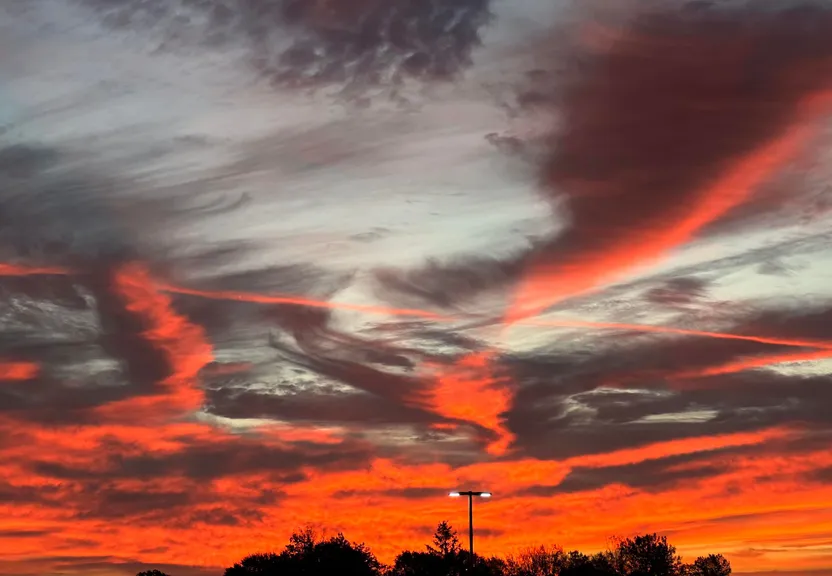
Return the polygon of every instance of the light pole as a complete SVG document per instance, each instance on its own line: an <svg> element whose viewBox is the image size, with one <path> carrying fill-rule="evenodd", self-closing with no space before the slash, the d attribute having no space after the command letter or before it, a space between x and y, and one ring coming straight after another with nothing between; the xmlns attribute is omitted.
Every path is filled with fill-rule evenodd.
<svg viewBox="0 0 832 576"><path fill-rule="evenodd" d="M473 568L474 560L474 552L473 509L473 497L476 496L486 498L488 498L492 496L491 492L479 491L453 491L449 493L449 497L456 497L467 496L468 500L468 505L469 541L469 546L470 564Z"/></svg>

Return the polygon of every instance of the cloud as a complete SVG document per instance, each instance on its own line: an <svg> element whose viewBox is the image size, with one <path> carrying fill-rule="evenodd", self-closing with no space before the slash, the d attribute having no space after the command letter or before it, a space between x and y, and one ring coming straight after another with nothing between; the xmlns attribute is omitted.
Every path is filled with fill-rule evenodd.
<svg viewBox="0 0 832 576"><path fill-rule="evenodd" d="M80 256L99 256L121 253L133 243L127 228L119 226L117 220L100 195L102 187L107 185L106 180L69 167L77 154L67 154L53 147L14 144L0 150L0 180L2 184L0 218L2 226L1 237L6 251L12 250L14 255L38 260L64 258L63 265L70 265Z"/></svg>
<svg viewBox="0 0 832 576"><path fill-rule="evenodd" d="M402 489L393 489L379 492L358 490L342 491L335 494L339 497L372 496L384 496L398 498L419 500L429 498L435 498L439 495L446 496L448 491L445 487L409 487Z"/></svg>
<svg viewBox="0 0 832 576"><path fill-rule="evenodd" d="M482 549L487 555L542 541L593 551L609 536L641 529L667 532L686 554L726 552L740 571L772 566L813 567L810 546L827 546L829 486L830 295L825 283L829 233L817 200L825 194L806 174L804 150L823 165L822 110L811 101L829 74L828 9L690 6L626 14L603 10L597 20L571 19L570 29L533 17L542 35L519 33L532 5L513 2L492 22L486 1L353 3L250 1L84 3L83 27L70 18L48 44L35 30L76 10L60 0L41 0L11 41L14 64L0 64L7 96L32 114L9 123L0 150L0 506L3 519L1 573L135 572L144 567L194 574L238 561L241 550L271 549L302 525L326 526L368 543L387 561L401 548L421 549L439 519L464 526L466 510L446 492L456 487L494 487L496 497L476 509ZM293 87L334 88L351 97L459 78L468 68L477 71L429 109L349 115L311 94L297 100ZM477 54L498 59L504 46L515 56L519 113L507 121L484 94L481 72L502 62L472 62L488 21L498 42ZM496 152L490 142L534 165L543 204L533 204L511 180L490 167ZM87 101L52 73L53 57L102 52L112 50L118 65L78 71ZM777 261L793 273L761 277L759 265ZM504 246L494 229L504 226L523 241ZM769 528L775 522L781 547L805 547L785 560ZM535 212L548 221L546 235L530 229ZM404 158L418 164L419 179L401 167ZM447 200L455 231L440 217ZM470 198L452 188L459 182L476 191ZM457 242L468 234L489 242Z"/></svg>
<svg viewBox="0 0 832 576"><path fill-rule="evenodd" d="M168 50L176 50L189 43L224 49L243 46L249 65L279 85L294 87L339 86L342 91L360 94L368 88L383 86L395 91L407 78L428 81L452 81L472 65L472 52L481 44L481 31L492 19L488 0L454 0L450 2L426 2L362 0L349 5L311 0L220 0L198 3L152 3L124 0L102 4L99 0L85 0L85 4L109 27L119 30L158 30L160 46Z"/></svg>
<svg viewBox="0 0 832 576"><path fill-rule="evenodd" d="M393 289L416 295L426 301L449 305L443 293L447 282L466 282L462 297L516 283L509 317L515 319L539 312L570 298L617 283L640 266L650 265L703 234L725 218L732 219L732 233L741 230L744 221L734 213L755 206L757 192L803 154L820 135L821 120L829 109L823 104L832 45L821 30L831 17L828 9L818 4L795 8L790 4L772 12L748 6L694 11L667 9L645 10L622 24L613 20L544 35L532 44L530 61L552 63L527 77L531 85L520 93L525 108L542 110L555 119L549 131L536 139L545 149L539 168L541 191L549 199L562 224L557 235L537 243L528 251L490 262L477 256L441 267L431 265L409 276L383 271L380 279ZM769 212L783 205L765 197ZM418 288L408 277L420 278Z"/></svg>
<svg viewBox="0 0 832 576"><path fill-rule="evenodd" d="M662 286L658 286L648 291L645 296L648 302L661 305L670 306L679 306L692 303L704 297L706 293L708 282L704 279L693 277L682 277L671 279Z"/></svg>
<svg viewBox="0 0 832 576"><path fill-rule="evenodd" d="M42 475L65 480L113 480L134 478L147 480L155 478L181 477L197 480L209 480L225 476L258 472L273 474L273 481L297 482L304 478L296 473L305 466L337 469L343 464L355 465L367 458L366 451L360 447L346 444L337 446L303 443L295 447L277 446L248 442L219 441L202 443L193 440L185 449L165 454L141 453L133 455L105 454L102 462L98 461L92 466L88 463L82 467L42 461L33 462L34 471Z"/></svg>
<svg viewBox="0 0 832 576"><path fill-rule="evenodd" d="M518 446L541 458L564 457L582 453L617 449L657 440L757 429L775 424L812 422L826 427L830 422L816 409L818 398L824 396L829 378L823 375L787 374L747 368L762 367L796 351L750 342L689 337L640 337L619 340L578 355L567 352L546 355L541 349L528 357L506 358L504 368L518 387L507 421L518 437ZM771 310L743 320L730 332L783 335L829 342L826 307L813 311ZM693 373L710 382L704 386L680 386L679 378Z"/></svg>
<svg viewBox="0 0 832 576"><path fill-rule="evenodd" d="M186 492L152 492L145 490L131 490L105 489L95 495L95 509L86 513L82 512L79 516L91 516L97 518L124 519L151 515L155 512L163 512L166 517L172 509L180 509L194 502L194 496Z"/></svg>
<svg viewBox="0 0 832 576"><path fill-rule="evenodd" d="M293 393L269 394L242 390L237 392L222 387L209 394L209 408L212 413L229 418L248 418L271 419L289 422L304 422L355 427L390 424L411 424L426 425L439 421L434 414L370 393L342 393L328 391L324 389L317 392L300 390Z"/></svg>
<svg viewBox="0 0 832 576"><path fill-rule="evenodd" d="M13 538L36 538L44 535L48 533L47 531L43 530L4 530L0 532L0 537Z"/></svg>
<svg viewBox="0 0 832 576"><path fill-rule="evenodd" d="M703 446L688 452L665 455L646 456L643 460L621 464L603 462L609 454L599 456L595 462L579 456L574 459L575 463L557 483L552 485L535 485L521 490L525 494L549 497L557 495L596 491L613 486L623 486L648 493L664 493L675 489L682 490L700 482L706 483L710 480L735 473L734 466L738 463L747 463L786 453L799 459L816 451L816 442L828 437L828 431L804 436L789 434L777 435L758 442L739 442L722 446ZM761 482L781 478L794 478L793 472L772 470L767 477L760 477ZM717 521L726 522L738 519L726 517ZM819 473L813 470L810 475Z"/></svg>
<svg viewBox="0 0 832 576"><path fill-rule="evenodd" d="M629 30L610 31L612 38L605 46L604 30L597 31L599 41L574 55L576 63L547 100L557 107L558 126L550 138L551 152L543 167L543 183L553 195L564 194L570 228L540 253L516 292L513 315L540 311L562 299L594 288L643 263L650 263L695 236L701 229L754 198L752 193L798 155L814 135L810 125L817 120L812 101L830 87L816 74L827 66L832 47L815 25L831 17L826 9L757 13L752 9L689 13L668 11L643 14Z"/></svg>
<svg viewBox="0 0 832 576"><path fill-rule="evenodd" d="M458 259L448 262L429 262L420 268L402 271L391 268L374 270L377 295L401 305L427 305L441 309L449 309L460 308L481 296L485 292L505 289L521 274L526 262L522 257L508 260L490 256Z"/></svg>
<svg viewBox="0 0 832 576"><path fill-rule="evenodd" d="M674 470L671 465L680 462L697 462L689 457L673 457L633 464L600 468L573 468L559 484L549 487L531 487L525 492L531 495L549 497L559 494L596 490L611 485L622 485L640 489L655 490L668 489L681 483L689 483L714 476L721 471L721 464L702 463Z"/></svg>
<svg viewBox="0 0 832 576"><path fill-rule="evenodd" d="M811 476L811 479L826 483L832 483L832 467L816 470Z"/></svg>

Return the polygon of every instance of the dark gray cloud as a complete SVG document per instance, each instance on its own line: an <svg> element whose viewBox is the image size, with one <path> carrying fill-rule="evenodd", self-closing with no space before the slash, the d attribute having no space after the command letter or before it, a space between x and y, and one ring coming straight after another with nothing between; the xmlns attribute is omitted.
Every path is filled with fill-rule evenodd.
<svg viewBox="0 0 832 576"><path fill-rule="evenodd" d="M207 337L219 350L268 346L270 333L312 330L318 320L305 321L304 307L292 304L266 304L228 298L209 298L173 293L171 297L175 309L195 324L203 327ZM325 302L340 290L349 284L350 274L330 272L312 265L289 264L284 266L279 265L238 272L216 274L216 265L210 255L205 262L213 266L207 268L214 274L200 279L196 285L199 290L217 294L226 293L260 294L265 295L278 294ZM247 252L248 256L257 255L257 249L252 246ZM194 282L182 283L185 288L191 287ZM177 262L173 261L170 266L175 268ZM313 316L319 312L311 311Z"/></svg>
<svg viewBox="0 0 832 576"><path fill-rule="evenodd" d="M418 500L425 499L434 499L439 496L447 496L448 488L439 486L441 487L412 487L383 490L344 490L336 492L333 496L346 498L353 497L388 497Z"/></svg>
<svg viewBox="0 0 832 576"><path fill-rule="evenodd" d="M258 497L229 497L218 503L216 496L197 483L183 486L176 490L159 490L149 486L138 489L127 489L94 482L83 485L79 490L64 495L75 507L77 520L129 521L135 524L163 526L173 529L184 529L196 525L223 526L242 526L260 522L264 516L257 508L264 505L273 505L285 496L282 492L271 489L263 489Z"/></svg>
<svg viewBox="0 0 832 576"><path fill-rule="evenodd" d="M489 256L462 258L447 262L429 262L419 268L407 270L399 270L392 268L380 269L373 272L376 285L376 293L379 297L403 306L422 306L427 305L441 309L461 308L484 292L504 289L517 279L527 264L526 258L522 254L516 257L507 259Z"/></svg>
<svg viewBox="0 0 832 576"><path fill-rule="evenodd" d="M0 394L0 412L14 416L18 419L52 425L73 425L93 422L89 410L98 406L138 395L135 391L129 389L120 382L120 378L108 377L103 381L98 374L86 375L87 380L83 386L71 387L64 381L53 376L42 375L33 380L19 382L5 383Z"/></svg>
<svg viewBox="0 0 832 576"><path fill-rule="evenodd" d="M563 494L595 490L614 484L651 491L669 489L680 483L689 483L720 474L725 470L721 463L710 463L701 455L692 458L686 455L646 461L635 464L597 468L576 468L570 471L561 482L553 486L537 486L521 491L525 494L548 497ZM681 469L673 469L673 466L681 463L694 465Z"/></svg>
<svg viewBox="0 0 832 576"><path fill-rule="evenodd" d="M273 418L292 421L340 423L353 426L399 422L425 424L437 421L437 417L424 410L411 407L408 401L424 389L424 381L415 375L408 375L416 363L429 357L423 350L341 332L333 327L333 310L288 304L263 304L205 299L184 295L175 297L176 306L194 323L206 328L208 337L218 350L239 350L242 364L229 373L220 366L204 371L208 393L207 408L215 414L238 418ZM310 268L295 266L242 277L224 277L205 283L205 289L232 290L247 285L269 285L263 278L273 278L272 286L278 285L278 292L326 301L345 283L346 278ZM246 364L246 349L268 347L270 360ZM416 337L441 344L448 332L423 330ZM265 390L251 390L250 386L263 380L275 383ZM395 335L416 331L424 324L396 328ZM345 392L343 386L351 387L354 392Z"/></svg>
<svg viewBox="0 0 832 576"><path fill-rule="evenodd" d="M312 264L301 264L293 263L226 273L200 278L199 289L209 291L238 291L255 294L280 294L325 300L348 285L352 275L348 273L338 273L320 268ZM248 256L259 257L261 251L258 246L239 247L239 250L245 250ZM215 270L217 263L222 264L213 253L201 255ZM236 249L230 256L239 258L240 254Z"/></svg>
<svg viewBox="0 0 832 576"><path fill-rule="evenodd" d="M37 318L32 317L43 309L38 309L38 302L47 301L51 304L65 308L68 312L75 313L83 312L89 309L89 303L85 297L84 291L72 277L57 275L50 276L12 276L0 277L0 293L8 299L17 296L24 296L30 299L28 310L20 309L15 312L21 317L21 321L29 325L25 328L18 328L24 342L30 340L32 335L23 333L36 328Z"/></svg>
<svg viewBox="0 0 832 576"><path fill-rule="evenodd" d="M550 497L555 495L597 490L610 485L623 485L634 489L652 492L660 492L721 475L730 470L733 463L746 457L776 457L783 454L794 456L815 452L818 443L828 440L830 433L807 431L805 438L772 440L764 443L705 450L687 454L680 454L645 460L637 463L596 467L576 466L559 482L553 485L540 485L522 489L519 493L539 496ZM767 478L759 477L754 481L763 482L779 478L794 479L793 471L784 469L774 472ZM724 522L740 519L735 517L727 517L714 520ZM824 473L820 471L812 474L813 479ZM745 520L755 515L746 515Z"/></svg>
<svg viewBox="0 0 832 576"><path fill-rule="evenodd" d="M136 150L127 146L121 155L105 161L95 154L95 138L80 138L49 146L0 138L0 255L4 262L24 262L29 265L58 266L86 273L125 261L142 260L155 271L194 270L201 264L221 265L239 261L242 254L257 252L253 242L236 241L189 247L184 251L158 242L157 232L213 215L230 213L241 206L239 193L229 192L227 184L215 173L173 184L150 182L137 174L153 160L175 159L176 154L188 150L188 144L169 144L149 154L146 149ZM42 288L59 280L27 279Z"/></svg>
<svg viewBox="0 0 832 576"><path fill-rule="evenodd" d="M814 480L829 484L832 484L832 467L827 467L814 471L810 479Z"/></svg>
<svg viewBox="0 0 832 576"><path fill-rule="evenodd" d="M51 531L45 530L0 530L0 538L37 538L45 536L51 533Z"/></svg>
<svg viewBox="0 0 832 576"><path fill-rule="evenodd" d="M169 375L173 368L167 355L146 338L145 332L153 327L148 324L151 320L129 310L131 303L125 300L125 295L119 294L115 286L118 269L114 266L107 266L91 273L87 278L86 285L95 299L101 330L100 344L108 355L123 361L127 378L140 389L146 390Z"/></svg>
<svg viewBox="0 0 832 576"><path fill-rule="evenodd" d="M826 87L826 80L813 74L827 66L832 44L822 31L832 14L821 6L763 12L749 5L738 9L691 14L667 11L648 13L634 20L633 29L607 52L582 54L581 66L573 69L576 77L551 98L562 108L564 123L552 140L553 152L546 165L546 180L569 195L568 206L572 227L562 242L588 251L654 227L684 205L684 199L735 162L737 158L779 134L792 121L794 109L807 94Z"/></svg>
<svg viewBox="0 0 832 576"><path fill-rule="evenodd" d="M569 399L551 400L551 408L540 402L537 408L514 408L509 415L509 425L518 435L518 443L523 450L542 458L575 456L590 453L600 453L663 441L744 431L752 431L783 424L810 425L826 428L830 426L829 417L817 406L826 399L830 381L829 377L787 377L755 373L720 378L718 389L679 392L663 396L633 394L634 398L618 397L618 401L604 400L596 401L597 396L581 397L581 403L587 410L583 412L568 412ZM684 419L681 413L706 412L704 419ZM651 422L648 417L662 414L677 416Z"/></svg>
<svg viewBox="0 0 832 576"><path fill-rule="evenodd" d="M706 296L706 291L709 283L705 279L694 277L679 277L668 281L647 291L645 297L648 302L672 307L695 303Z"/></svg>
<svg viewBox="0 0 832 576"><path fill-rule="evenodd" d="M140 517L153 515L158 516L161 511L167 516L176 509L178 514L182 514L180 509L198 502L196 493L192 491L168 491L156 492L148 490L130 490L111 488L100 488L90 495L90 510L82 510L77 513L78 519L93 518L99 519L104 518L113 520Z"/></svg>
<svg viewBox="0 0 832 576"><path fill-rule="evenodd" d="M0 389L0 412L35 421L53 423L76 423L86 418L86 410L104 403L147 392L161 372L145 377L159 363L151 356L144 356L143 339L137 336L142 326L129 326L119 320L129 320L130 315L117 308L112 316L106 312L106 300L93 301L90 288L70 277L56 276L52 277L16 277L0 278L0 292L5 298L2 308L5 320L0 330L0 358L35 364L38 368L38 375L32 380L5 383ZM100 316L95 308L97 303L103 304ZM104 320L105 327L103 336L99 320ZM129 373L131 359L135 373Z"/></svg>
<svg viewBox="0 0 832 576"><path fill-rule="evenodd" d="M115 451L107 453L99 468L69 465L46 461L32 463L33 472L58 479L86 481L128 479L132 478L146 480L155 478L182 477L197 480L209 480L231 475L244 475L249 473L262 472L271 474L275 483L296 483L304 480L303 469L307 467L334 470L353 467L366 462L371 457L368 447L345 442L337 445L319 445L307 442L298 442L291 446L277 447L251 441L225 441L221 439L213 443L194 442L181 451L170 454L147 454L124 456Z"/></svg>
<svg viewBox="0 0 832 576"><path fill-rule="evenodd" d="M329 391L323 385L321 390L298 391L293 393L274 394L243 390L237 391L223 387L208 391L207 407L212 413L229 418L261 418L285 421L362 427L389 424L416 424L425 425L439 421L434 414L368 393L349 393Z"/></svg>
<svg viewBox="0 0 832 576"><path fill-rule="evenodd" d="M16 144L0 148L0 175L6 185L13 181L22 181L37 175L55 166L59 159L57 152L47 147L39 147L30 145Z"/></svg>
<svg viewBox="0 0 832 576"><path fill-rule="evenodd" d="M6 251L14 251L9 255L49 263L60 259L63 266L71 266L81 256L115 255L125 253L135 243L126 227L120 226L113 209L104 201L103 196L114 183L99 175L90 175L71 167L74 154L53 148L26 144L12 144L0 149L0 239Z"/></svg>
<svg viewBox="0 0 832 576"><path fill-rule="evenodd" d="M750 342L682 336L619 336L607 341L608 345L587 350L580 354L540 351L528 357L505 358L503 369L519 386L507 418L508 426L518 435L518 448L540 458L565 457L631 447L664 440L757 429L787 423L828 427L832 422L818 406L823 405L830 389L829 375L786 374L765 370L747 370L686 380L689 386L680 388L674 382L676 375L734 363L745 358L788 355L807 351L800 348L766 345ZM775 310L761 313L726 332L826 341L831 337L828 308L801 311ZM683 413L701 415L685 422ZM669 415L658 421L649 421L659 415Z"/></svg>
<svg viewBox="0 0 832 576"><path fill-rule="evenodd" d="M190 43L226 48L240 44L247 49L249 64L281 86L295 87L337 86L348 92L361 95L367 88L382 86L395 90L407 78L429 81L452 81L471 65L472 52L480 45L480 32L492 19L488 0L417 1L413 0L362 0L346 3L321 0L209 0L180 2L121 0L117 2L83 0L108 27L137 31L160 30L164 39L159 47L174 50Z"/></svg>
<svg viewBox="0 0 832 576"><path fill-rule="evenodd" d="M630 260L637 264L643 245L649 255L657 238L699 209L703 190L746 155L781 135L795 120L806 96L827 88L832 44L825 31L832 21L832 10L821 4L789 2L768 10L753 3L716 10L679 10L670 5L629 16L628 23L609 22L623 36L602 49L588 44L576 30L554 30L531 43L532 60L544 66L527 75L528 88L520 88L521 109L543 109L559 118L553 129L536 143L543 151L539 159L540 188L567 223L566 230L517 254L488 261L478 255L442 266L430 264L417 272L383 272L379 278L388 291L446 306L456 305L483 292L508 286L532 266L546 267L553 274L580 269L581 264L622 246L631 246ZM764 193L713 219L706 218L698 235L725 232L724 220L735 233L752 221L759 225L758 214L782 213L785 200L801 204L801 188L789 185L778 199Z"/></svg>
<svg viewBox="0 0 832 576"><path fill-rule="evenodd" d="M22 299L27 304L10 306L0 334L0 358L37 364L40 372L35 380L9 383L0 390L0 410L23 419L54 424L96 421L97 416L89 410L107 403L162 392L158 385L174 370L168 353L147 337L155 320L133 310L114 282L123 264L137 259L158 277L175 280L196 270L211 273L199 282L200 289L217 291L278 292L325 300L349 283L350 274L328 272L312 265L281 265L216 274L219 267L238 263L244 256L257 257L261 247L252 242L233 242L188 250L160 250L142 224L173 218L196 219L204 216L204 207L183 209L195 201L174 194L167 203L126 200L138 185L133 181L77 168L78 151L20 145L0 149L0 175L5 185L0 192L0 217L9 262L72 267L72 275L0 277L0 290L10 303ZM261 326L259 346L268 347L270 334L279 331L310 342L331 332L319 330L320 320L306 322L306 313L295 306L269 306L174 295L170 312L182 315L203 328L219 354L229 348L243 350L252 343L252 326ZM381 358L375 347L367 343L365 357Z"/></svg>
<svg viewBox="0 0 832 576"><path fill-rule="evenodd" d="M155 320L135 311L114 284L119 268L136 257L159 278L176 280L198 269L201 279L184 283L209 292L281 293L326 301L351 282L351 273L333 273L310 264L290 264L219 273L246 256L255 258L262 247L252 242L236 242L193 250L161 251L147 242L140 223L177 215L199 219L205 207L179 209L195 202L174 199L168 207L154 202L137 209L104 199L103 191L133 190L135 182L81 171L61 159L75 153L21 146L6 153L26 174L11 171L17 187L3 190L13 202L3 205L8 222L13 224L25 246L40 246L53 230L50 223L67 214L60 204L41 203L40 194L51 195L67 182L77 182L60 201L95 208L84 213L99 227L85 229L89 242L80 244L69 237L52 252L38 253L45 264L71 265L77 271L69 276L41 277L9 277L0 279L0 287L11 297L25 297L38 304L19 320L22 328L5 327L0 333L0 357L35 362L41 371L35 380L8 383L0 389L0 410L22 421L59 425L100 422L101 416L94 409L113 402L165 392L158 384L173 373L169 352L147 337ZM410 406L426 387L425 379L409 374L415 364L432 357L419 348L384 343L376 338L362 338L335 330L331 311L288 304L267 304L173 293L171 311L203 329L217 356L238 358L237 363L215 362L202 371L209 410L220 416L273 418L306 423L339 423L352 428L392 424L410 424L423 427L442 420L428 411ZM43 303L60 304L69 310L53 320L67 324L65 336L44 335L48 330ZM423 343L448 344L449 332L427 329L422 325L406 327ZM274 383L276 375L283 375L278 389L267 391L249 389L263 380ZM85 219L60 222L69 231L86 227ZM84 472L51 468L42 473L84 476ZM200 466L193 458L182 461L191 463L185 474L199 474ZM14 257L39 256L30 250L19 248ZM476 344L464 337L455 339L457 348ZM335 385L352 387L356 393L333 392ZM85 318L82 332L68 312ZM116 236L124 249L112 250ZM116 473L109 469L86 479Z"/></svg>
<svg viewBox="0 0 832 576"><path fill-rule="evenodd" d="M15 503L26 504L42 504L60 496L60 489L56 486L35 487L29 486L21 486L5 482L0 482L0 503L9 504Z"/></svg>
<svg viewBox="0 0 832 576"><path fill-rule="evenodd" d="M426 385L424 379L407 373L416 358L427 358L424 352L374 340L367 340L335 330L330 325L332 313L325 309L284 308L271 312L291 338L288 342L277 337L272 338L271 345L281 360L310 371L319 376L392 402L403 403L425 391Z"/></svg>

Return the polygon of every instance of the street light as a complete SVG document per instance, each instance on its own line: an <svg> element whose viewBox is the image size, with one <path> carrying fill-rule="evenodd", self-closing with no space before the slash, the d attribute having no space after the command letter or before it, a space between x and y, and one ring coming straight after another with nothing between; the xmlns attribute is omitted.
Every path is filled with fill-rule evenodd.
<svg viewBox="0 0 832 576"><path fill-rule="evenodd" d="M455 497L468 496L469 532L469 550L471 566L473 566L474 560L474 548L473 543L474 539L473 524L473 497L476 496L484 498L489 498L492 496L492 492L481 491L453 491L449 493L449 497Z"/></svg>

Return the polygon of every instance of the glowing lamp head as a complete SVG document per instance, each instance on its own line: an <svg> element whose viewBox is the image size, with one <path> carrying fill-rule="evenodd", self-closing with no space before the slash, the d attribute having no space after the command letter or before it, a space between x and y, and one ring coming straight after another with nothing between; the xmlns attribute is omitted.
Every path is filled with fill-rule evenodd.
<svg viewBox="0 0 832 576"><path fill-rule="evenodd" d="M487 498L489 498L493 495L489 492L483 492L479 495L482 497Z"/></svg>
<svg viewBox="0 0 832 576"><path fill-rule="evenodd" d="M456 491L452 491L454 492L450 492L449 495L451 497L459 497L460 495L460 493Z"/></svg>

